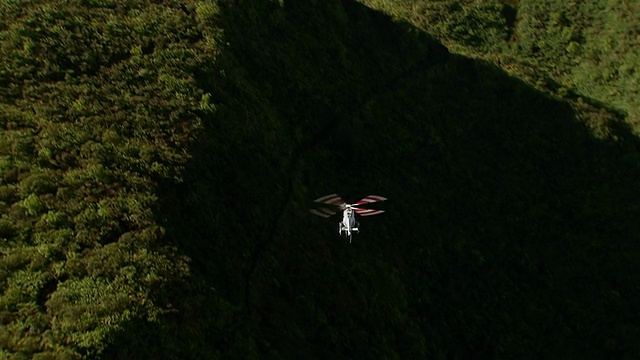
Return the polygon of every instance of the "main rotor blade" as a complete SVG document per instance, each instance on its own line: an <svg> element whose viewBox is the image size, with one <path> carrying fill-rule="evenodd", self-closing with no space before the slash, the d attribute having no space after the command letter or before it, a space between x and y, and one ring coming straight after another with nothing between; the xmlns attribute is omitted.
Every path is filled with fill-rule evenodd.
<svg viewBox="0 0 640 360"><path fill-rule="evenodd" d="M365 209L361 208L353 208L353 209L358 215L363 216L370 216L380 214L384 212L384 210Z"/></svg>
<svg viewBox="0 0 640 360"><path fill-rule="evenodd" d="M344 208L346 205L346 203L341 197L336 194L332 194L330 195L324 196L313 201L315 202L327 204L341 208Z"/></svg>
<svg viewBox="0 0 640 360"><path fill-rule="evenodd" d="M333 215L338 212L327 208L319 208L317 209L310 209L310 211L311 213L322 217L327 218Z"/></svg>
<svg viewBox="0 0 640 360"><path fill-rule="evenodd" d="M387 198L377 195L369 195L352 205L362 205L372 203L379 202L387 200Z"/></svg>
<svg viewBox="0 0 640 360"><path fill-rule="evenodd" d="M310 212L316 215L327 218L346 208L346 202L336 194L332 194L330 195L324 196L313 201L318 204L316 204L316 208L310 210Z"/></svg>

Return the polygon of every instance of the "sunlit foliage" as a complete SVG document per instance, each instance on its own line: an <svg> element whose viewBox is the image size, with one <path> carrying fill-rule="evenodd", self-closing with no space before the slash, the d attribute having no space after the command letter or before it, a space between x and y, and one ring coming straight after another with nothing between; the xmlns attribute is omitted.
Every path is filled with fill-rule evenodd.
<svg viewBox="0 0 640 360"><path fill-rule="evenodd" d="M411 23L435 35L455 52L489 60L515 75L525 79L538 88L569 100L575 99L575 94L596 100L625 114L627 122L640 134L640 74L634 70L640 66L640 54L637 50L640 44L640 2L624 0L601 1L511 0L446 0L430 1L408 0L395 1L383 0L362 0L363 3L386 12ZM580 112L581 105L575 107ZM556 83L549 84L550 79Z"/></svg>
<svg viewBox="0 0 640 360"><path fill-rule="evenodd" d="M2 177L2 256L0 260L3 293L0 303L2 318L0 348L19 356L28 357L47 354L72 358L82 355L96 356L133 320L153 321L172 306L163 289L182 281L187 272L183 260L160 241L163 231L156 221L157 196L155 190L159 184L178 181L188 156L184 148L200 127L198 106L203 95L196 84L195 72L212 61L215 49L198 46L202 37L194 11L195 3L132 1L6 1L1 4L0 48L2 96L0 100Z"/></svg>

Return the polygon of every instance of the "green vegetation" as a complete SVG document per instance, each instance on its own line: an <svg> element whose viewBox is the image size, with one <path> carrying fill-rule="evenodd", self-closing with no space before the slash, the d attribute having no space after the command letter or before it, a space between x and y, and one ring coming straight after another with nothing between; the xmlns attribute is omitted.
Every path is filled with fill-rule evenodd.
<svg viewBox="0 0 640 360"><path fill-rule="evenodd" d="M575 101L575 94L597 101L626 114L626 119L636 134L640 134L640 75L635 69L640 67L640 3L636 1L622 0L574 2L551 0L447 0L429 1L411 0L359 0L364 4L388 13L399 19L405 20L434 35L456 53L491 61L512 74L528 81L532 86L570 101ZM582 104L573 104L577 112L582 116Z"/></svg>
<svg viewBox="0 0 640 360"><path fill-rule="evenodd" d="M640 142L637 137L637 53L633 45L637 21L618 9L637 6L621 0L596 5L561 6L559 2L424 1L361 1L393 15L393 19L356 1L73 0L0 2L0 281L0 357L12 359L189 359L636 358L639 353L640 204ZM385 215L362 220L362 233L351 244L336 237L334 221L313 217L306 211L310 200L334 191L351 201L373 192L389 197ZM585 22L585 14L602 21Z"/></svg>
<svg viewBox="0 0 640 360"><path fill-rule="evenodd" d="M195 72L201 65L213 62L212 49L200 45L198 23L182 9L179 3L150 4L140 1L11 1L2 3L0 80L2 92L0 115L3 128L0 140L2 216L0 220L2 255L0 266L2 297L0 301L0 339L1 357L31 358L36 353L40 358L93 356L101 353L133 320L154 321L172 308L173 295L166 290L182 282L188 271L186 260L160 241L164 231L157 221L158 184L178 179L189 156L184 149L200 127L197 109L203 95L196 84Z"/></svg>

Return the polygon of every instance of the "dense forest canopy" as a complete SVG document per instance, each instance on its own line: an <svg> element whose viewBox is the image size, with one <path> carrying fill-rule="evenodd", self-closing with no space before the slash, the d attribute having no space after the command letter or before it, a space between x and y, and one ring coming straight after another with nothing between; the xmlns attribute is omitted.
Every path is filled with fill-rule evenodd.
<svg viewBox="0 0 640 360"><path fill-rule="evenodd" d="M634 2L493 1L331 0L12 0L0 2L0 357L11 359L205 359L632 358L640 356L640 290L637 285L640 271L640 161L638 84L640 7ZM350 244L337 236L334 221L311 217L307 210L310 200L337 191L350 202L372 193L389 197L384 216L362 220L362 233Z"/></svg>
<svg viewBox="0 0 640 360"><path fill-rule="evenodd" d="M153 321L172 308L166 290L186 276L186 261L160 241L164 231L156 219L158 183L176 180L189 156L186 147L200 127L201 105L207 99L197 85L195 74L203 64L213 62L215 49L200 44L206 42L195 18L180 2L110 1L10 1L2 3L1 88L0 110L3 127L1 135L2 211L0 230L3 239L1 264L2 285L0 346L5 355L66 354L98 355L133 319Z"/></svg>

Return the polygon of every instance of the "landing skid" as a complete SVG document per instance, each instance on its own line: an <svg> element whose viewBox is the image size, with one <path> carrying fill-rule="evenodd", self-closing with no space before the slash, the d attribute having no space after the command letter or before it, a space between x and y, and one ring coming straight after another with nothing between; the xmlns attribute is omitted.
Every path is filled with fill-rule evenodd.
<svg viewBox="0 0 640 360"><path fill-rule="evenodd" d="M356 233L356 234L359 233L359 229L357 228L353 228L352 227L351 232L347 232L344 227L342 222L339 222L338 225L338 231L339 235L343 235L347 237L348 238L350 243L352 242L353 234Z"/></svg>

